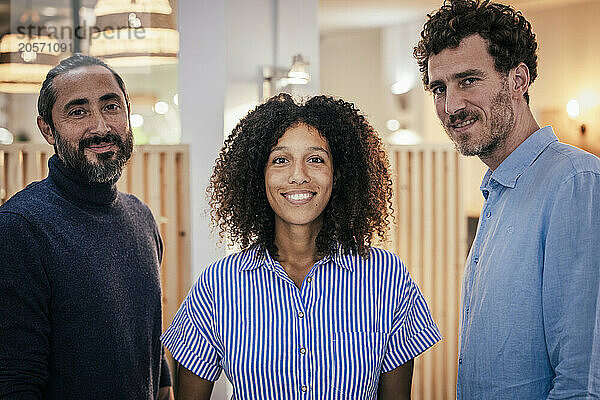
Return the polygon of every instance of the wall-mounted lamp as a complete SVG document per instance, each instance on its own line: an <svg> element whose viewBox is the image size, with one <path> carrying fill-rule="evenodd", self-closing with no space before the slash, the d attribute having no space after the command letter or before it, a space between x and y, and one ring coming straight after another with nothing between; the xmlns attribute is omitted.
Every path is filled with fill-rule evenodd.
<svg viewBox="0 0 600 400"><path fill-rule="evenodd" d="M305 85L310 81L309 66L309 62L305 61L300 53L293 56L291 68L274 67L268 66L263 67L262 72L261 98L264 99L268 98L278 93L283 89L291 85Z"/></svg>

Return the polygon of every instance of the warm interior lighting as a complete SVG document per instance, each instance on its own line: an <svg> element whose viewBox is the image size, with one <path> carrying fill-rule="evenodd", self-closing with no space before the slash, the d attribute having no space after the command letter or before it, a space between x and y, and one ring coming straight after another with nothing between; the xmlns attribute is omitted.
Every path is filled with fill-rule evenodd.
<svg viewBox="0 0 600 400"><path fill-rule="evenodd" d="M38 91L49 70L58 63L59 55L62 49L61 45L56 39L46 36L30 36L19 34L5 34L0 40L0 91L10 93L34 93Z"/></svg>
<svg viewBox="0 0 600 400"><path fill-rule="evenodd" d="M169 4L168 0L98 0L94 9L97 18L96 22L99 32L93 35L90 42L90 54L99 57L106 59L109 64L118 67L134 67L154 65L176 64L179 50L179 34L176 28L175 17Z"/></svg>
<svg viewBox="0 0 600 400"><path fill-rule="evenodd" d="M8 129L4 128L0 128L0 144L6 144L4 145L12 144L13 142L14 137L12 134Z"/></svg>
<svg viewBox="0 0 600 400"><path fill-rule="evenodd" d="M418 134L410 130L406 129L400 129L386 137L387 142L392 145L415 145L421 143L422 139Z"/></svg>
<svg viewBox="0 0 600 400"><path fill-rule="evenodd" d="M159 114L166 114L168 111L169 107L167 103L163 101L159 101L155 103L154 107L154 111Z"/></svg>
<svg viewBox="0 0 600 400"><path fill-rule="evenodd" d="M142 115L138 114L132 114L130 118L131 118L131 124L132 128L137 128L142 126L144 122L144 119Z"/></svg>
<svg viewBox="0 0 600 400"><path fill-rule="evenodd" d="M398 79L395 83L391 85L390 89L392 93L398 95L406 93L410 91L415 85L415 79L413 75L405 74Z"/></svg>
<svg viewBox="0 0 600 400"><path fill-rule="evenodd" d="M292 64L290 69L278 67L271 67L269 66L263 67L262 76L262 90L261 97L264 99L272 96L288 85L305 85L310 81L309 62L305 61L300 53L293 56Z"/></svg>
<svg viewBox="0 0 600 400"><path fill-rule="evenodd" d="M397 131L400 127L400 123L398 120L394 119L391 119L386 122L386 126L388 130L393 132Z"/></svg>
<svg viewBox="0 0 600 400"><path fill-rule="evenodd" d="M288 73L288 84L306 84L310 81L310 76L308 72L309 64L303 60L302 54L298 54L293 56L293 60L292 65Z"/></svg>
<svg viewBox="0 0 600 400"><path fill-rule="evenodd" d="M172 9L170 6L168 1L146 0L125 1L121 0L98 0L94 9L96 16L101 16L113 14L126 13L134 12L135 13L145 13L168 14L172 14Z"/></svg>
<svg viewBox="0 0 600 400"><path fill-rule="evenodd" d="M580 107L579 103L576 99L572 99L567 103L566 110L570 118L575 118L579 116L580 114Z"/></svg>

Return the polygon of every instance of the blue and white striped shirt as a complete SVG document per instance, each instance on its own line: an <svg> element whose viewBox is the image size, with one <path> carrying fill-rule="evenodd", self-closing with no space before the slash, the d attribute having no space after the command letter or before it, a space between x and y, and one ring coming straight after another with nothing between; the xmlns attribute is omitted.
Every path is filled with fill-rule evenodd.
<svg viewBox="0 0 600 400"><path fill-rule="evenodd" d="M341 250L315 263L298 290L279 263L271 258L267 251L256 247L220 259L204 271L182 304L172 324L162 336L162 340L175 359L192 372L207 380L217 380L223 368L234 389L234 399L375 399L380 374L392 370L418 355L442 338L422 295L398 256L385 250L372 248L368 260L355 255L344 255Z"/></svg>

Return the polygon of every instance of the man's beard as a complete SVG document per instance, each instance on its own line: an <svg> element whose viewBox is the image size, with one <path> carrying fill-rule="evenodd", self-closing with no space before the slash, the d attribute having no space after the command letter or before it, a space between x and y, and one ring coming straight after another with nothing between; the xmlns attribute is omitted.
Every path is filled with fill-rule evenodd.
<svg viewBox="0 0 600 400"><path fill-rule="evenodd" d="M92 183L105 183L115 181L121 174L123 168L131 156L133 148L133 133L129 128L124 142L119 135L109 133L103 136L94 136L81 139L76 147L67 141L63 140L59 132L54 131L55 143L55 151L60 158L69 166L79 172ZM110 151L97 154L97 162L91 162L86 156L84 152L86 147L93 145L98 145L103 143L113 143L117 147L116 156L114 151Z"/></svg>
<svg viewBox="0 0 600 400"><path fill-rule="evenodd" d="M452 129L449 124L456 122L458 119L464 121L473 118L477 118L478 122L482 120L481 116L477 112L473 111L462 110L458 113L450 116L448 125L445 126L446 132L454 143L456 148L462 155L469 156L478 156L482 158L486 158L490 156L505 143L511 132L514 126L514 111L511 103L508 85L508 81L504 80L502 87L493 99L490 111L490 125L489 130L483 127L483 131L464 136L464 140L459 141L459 137L455 138L452 135ZM473 140L473 134L478 134L479 136L475 142Z"/></svg>

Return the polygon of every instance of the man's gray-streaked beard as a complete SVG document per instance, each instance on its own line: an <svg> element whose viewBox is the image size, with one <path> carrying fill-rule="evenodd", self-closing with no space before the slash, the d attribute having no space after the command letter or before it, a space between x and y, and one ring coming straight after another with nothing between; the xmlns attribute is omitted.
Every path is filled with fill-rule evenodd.
<svg viewBox="0 0 600 400"><path fill-rule="evenodd" d="M69 166L79 172L92 183L104 183L116 181L121 174L124 167L131 156L133 148L133 135L129 128L125 142L118 135L110 133L101 137L95 136L82 139L76 148L67 142L63 140L59 132L54 131L55 143L55 151L60 158ZM93 144L100 144L103 143L114 143L117 147L116 155L113 159L114 151L97 154L98 162L90 162L86 157L84 153L86 147Z"/></svg>

